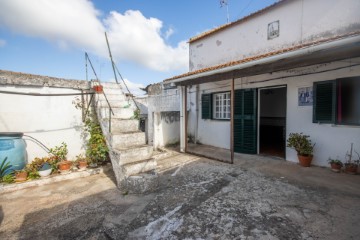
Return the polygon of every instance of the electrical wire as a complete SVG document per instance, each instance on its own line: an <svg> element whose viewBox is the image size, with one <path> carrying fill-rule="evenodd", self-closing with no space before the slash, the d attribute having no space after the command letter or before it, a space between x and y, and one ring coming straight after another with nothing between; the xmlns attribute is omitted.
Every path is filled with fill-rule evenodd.
<svg viewBox="0 0 360 240"><path fill-rule="evenodd" d="M0 91L0 93L7 94L20 95L37 96L74 96L87 95L91 95L95 94L94 92L82 93L65 93L57 94L59 93L50 94L32 93L13 92L11 91Z"/></svg>

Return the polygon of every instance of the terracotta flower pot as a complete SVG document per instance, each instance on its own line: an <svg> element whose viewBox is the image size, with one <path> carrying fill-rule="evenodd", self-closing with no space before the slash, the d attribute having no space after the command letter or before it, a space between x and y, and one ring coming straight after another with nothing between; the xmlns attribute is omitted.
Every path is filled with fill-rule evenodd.
<svg viewBox="0 0 360 240"><path fill-rule="evenodd" d="M102 93L103 91L103 86L101 85L94 85L93 88L96 93Z"/></svg>
<svg viewBox="0 0 360 240"><path fill-rule="evenodd" d="M71 167L72 163L71 161L61 161L60 163L59 161L58 168L61 172L65 171L69 171Z"/></svg>
<svg viewBox="0 0 360 240"><path fill-rule="evenodd" d="M355 164L345 164L345 172L349 174L355 174L357 173L357 169L359 167Z"/></svg>
<svg viewBox="0 0 360 240"><path fill-rule="evenodd" d="M301 166L305 167L309 167L311 166L311 162L313 158L313 156L311 155L308 156L298 155L299 162Z"/></svg>
<svg viewBox="0 0 360 240"><path fill-rule="evenodd" d="M342 165L334 163L331 163L331 167L332 171L336 172L340 172L340 171L342 167Z"/></svg>
<svg viewBox="0 0 360 240"><path fill-rule="evenodd" d="M79 169L83 169L87 168L87 164L88 166L87 161L79 161L78 163L78 167Z"/></svg>
<svg viewBox="0 0 360 240"><path fill-rule="evenodd" d="M27 180L28 173L26 172L16 172L15 175L15 182L22 182Z"/></svg>

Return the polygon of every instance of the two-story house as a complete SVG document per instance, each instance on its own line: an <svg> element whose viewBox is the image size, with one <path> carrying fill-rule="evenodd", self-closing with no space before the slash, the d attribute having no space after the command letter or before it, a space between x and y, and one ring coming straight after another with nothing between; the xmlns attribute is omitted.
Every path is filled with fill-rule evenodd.
<svg viewBox="0 0 360 240"><path fill-rule="evenodd" d="M328 158L339 156L342 160L351 143L360 151L360 0L282 0L268 7L236 21L222 26L189 39L189 72L166 80L165 84L176 84L181 91L181 149L186 151L188 135L194 136L196 141L208 145L228 149L232 152L278 156L290 161L297 161L296 152L286 147L286 140L291 132L301 132L310 135L312 141L316 143L313 165L327 165Z"/></svg>

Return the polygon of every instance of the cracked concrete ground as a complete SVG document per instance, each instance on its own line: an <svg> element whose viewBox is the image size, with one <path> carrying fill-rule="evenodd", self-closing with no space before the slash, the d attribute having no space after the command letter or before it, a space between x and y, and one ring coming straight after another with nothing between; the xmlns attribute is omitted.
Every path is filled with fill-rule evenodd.
<svg viewBox="0 0 360 240"><path fill-rule="evenodd" d="M123 195L116 187L111 169L103 174L44 186L31 188L0 195L0 239L331 239L360 239L360 176L333 173L328 169L315 167L304 168L292 163L256 156L243 156L232 165L185 154L175 154L159 161L159 166L168 170L159 174L159 189L155 193L140 195Z"/></svg>

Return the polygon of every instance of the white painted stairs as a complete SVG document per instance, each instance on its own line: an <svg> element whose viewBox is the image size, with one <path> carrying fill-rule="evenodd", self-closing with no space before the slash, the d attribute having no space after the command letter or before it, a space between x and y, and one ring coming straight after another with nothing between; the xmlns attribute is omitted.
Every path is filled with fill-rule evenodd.
<svg viewBox="0 0 360 240"><path fill-rule="evenodd" d="M111 131L109 131L109 107L103 94L96 94L96 112L104 135L105 135L109 149L109 153L116 178L118 187L123 190L128 190L132 192L137 192L133 189L123 189L129 186L134 187L132 182L129 185L129 180L136 178L138 179L142 173L147 173L156 169L157 165L156 160L152 156L154 147L146 145L146 140L145 133L139 130L139 120L134 119L134 111L136 110L136 106L132 99L127 99L119 84L113 83L101 83L101 84L112 109L114 113L111 117ZM147 187L141 186L140 189L147 189Z"/></svg>

